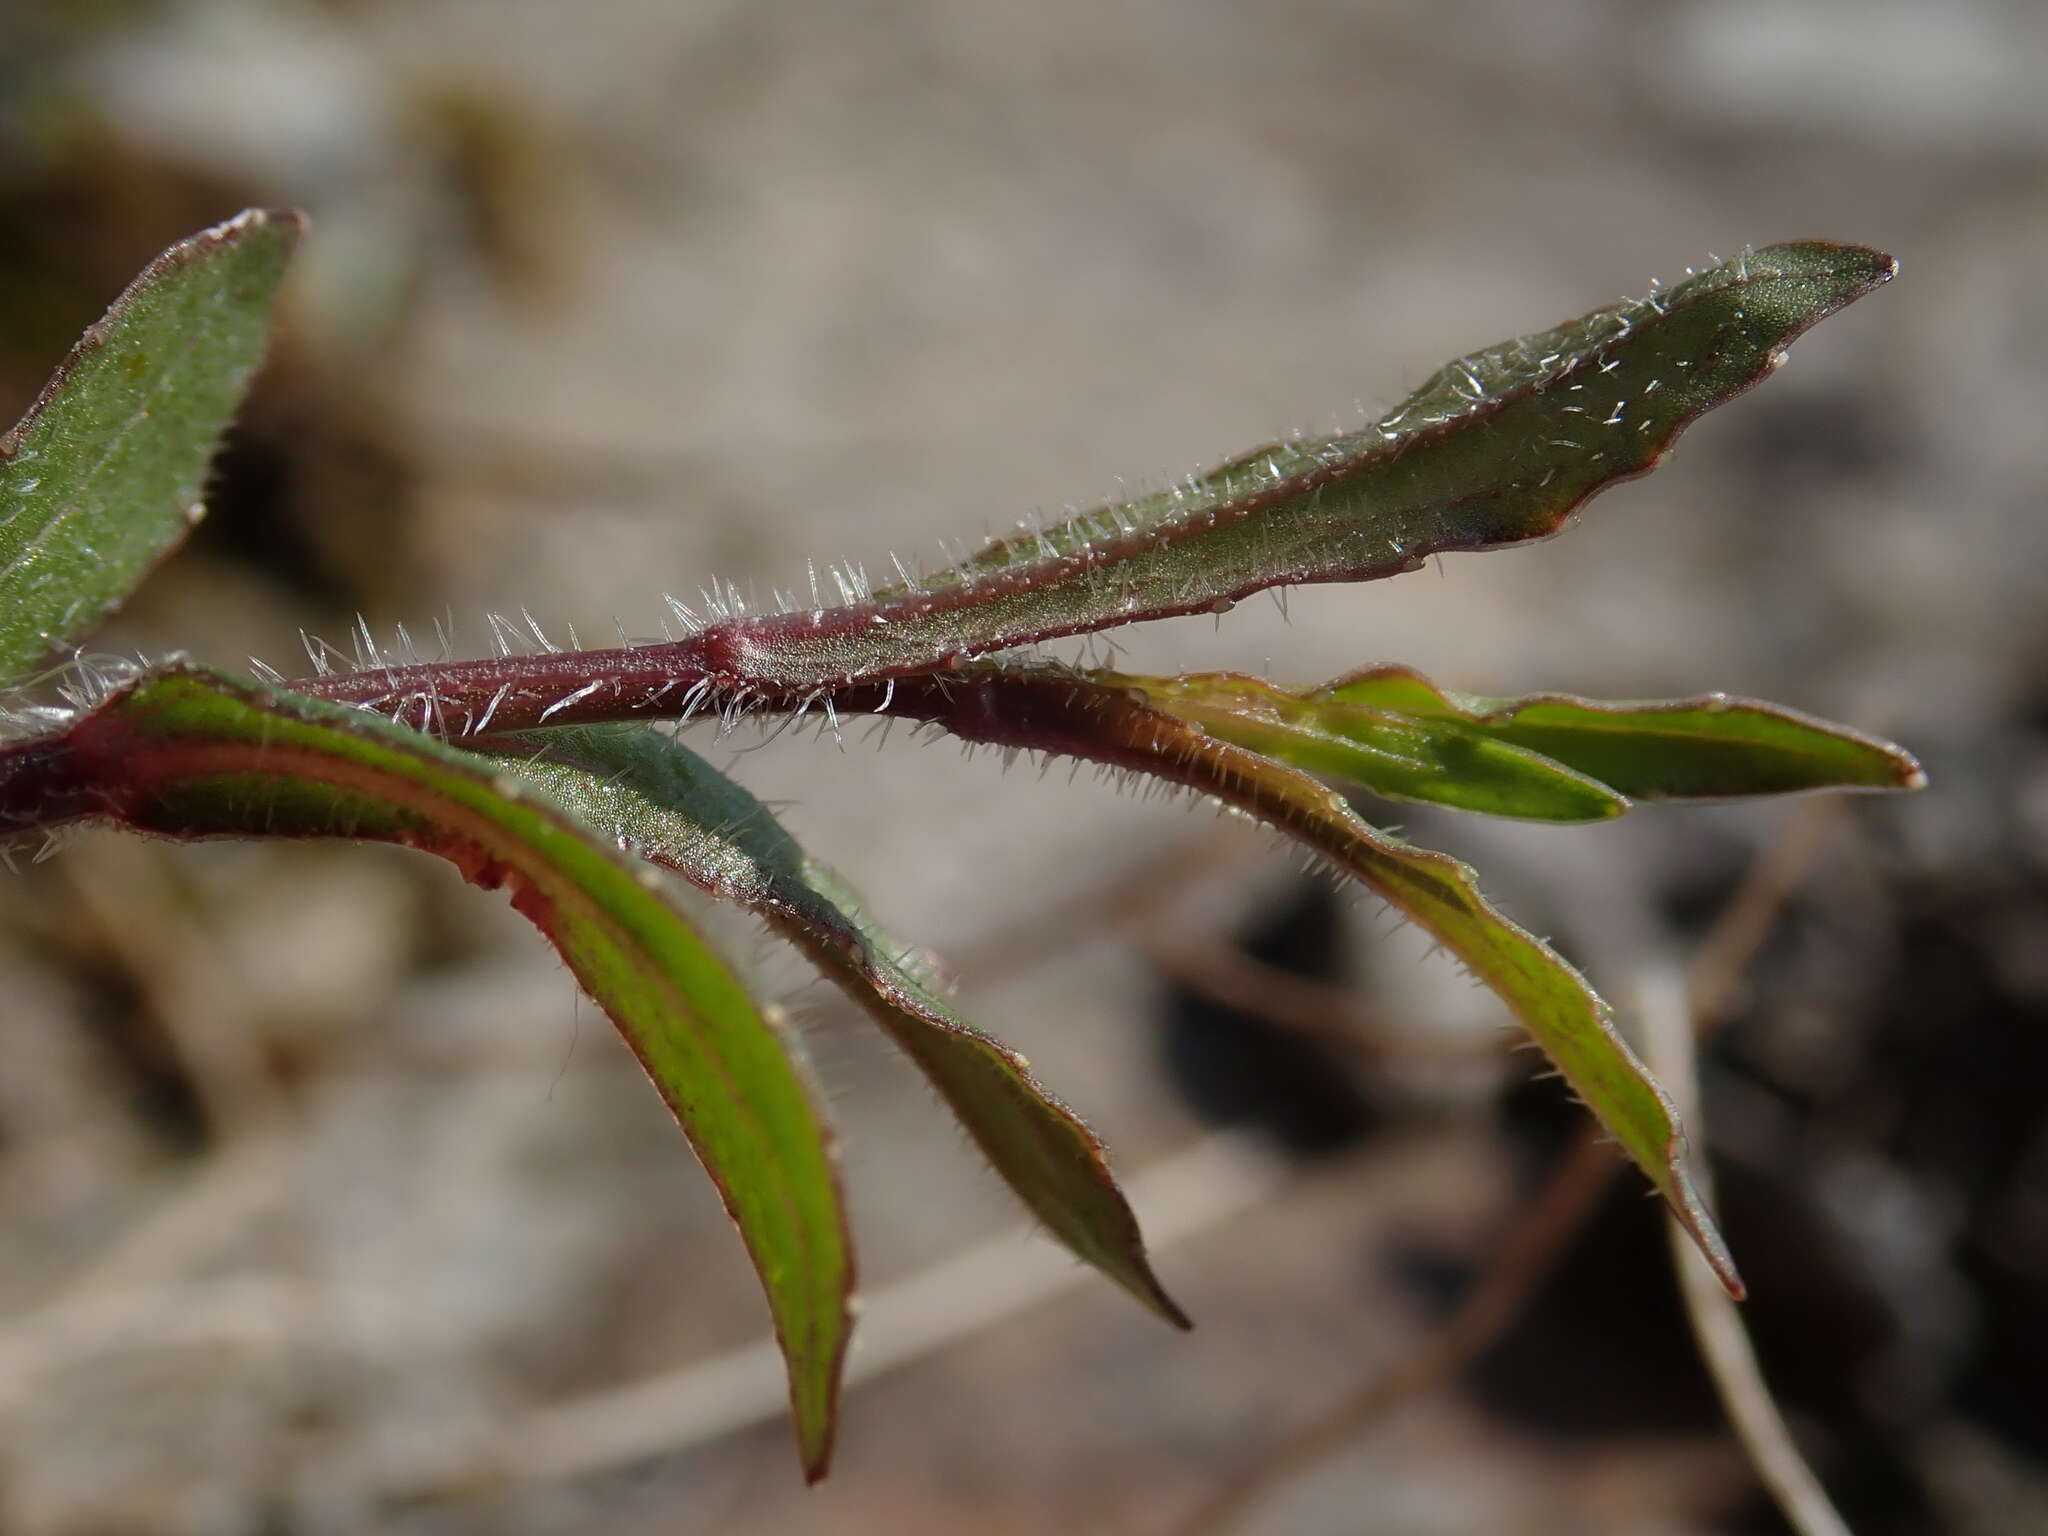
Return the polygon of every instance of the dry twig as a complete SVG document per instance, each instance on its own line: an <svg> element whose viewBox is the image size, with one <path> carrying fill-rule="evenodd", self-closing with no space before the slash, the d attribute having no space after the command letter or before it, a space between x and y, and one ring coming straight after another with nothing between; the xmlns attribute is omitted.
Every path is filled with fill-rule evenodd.
<svg viewBox="0 0 2048 1536"><path fill-rule="evenodd" d="M1736 1306L1698 1256L1683 1229L1667 1221L1667 1230L1684 1306L1703 1359L1737 1435L1759 1477L1800 1536L1852 1536L1798 1450L1768 1388ZM1696 1137L1705 1139L1696 1068L1696 1017L1688 1007L1685 988L1676 966L1651 966L1640 981L1638 995L1648 1063L1664 1083ZM1710 1171L1703 1160L1698 1173L1703 1193L1711 1199Z"/></svg>
<svg viewBox="0 0 2048 1536"><path fill-rule="evenodd" d="M1581 1133L1562 1165L1498 1244L1484 1276L1453 1314L1392 1367L1370 1379L1340 1404L1303 1428L1206 1501L1178 1530L1178 1536L1211 1536L1232 1529L1261 1498L1343 1448L1388 1411L1452 1378L1499 1336L1598 1199L1619 1163L1615 1151L1590 1129Z"/></svg>

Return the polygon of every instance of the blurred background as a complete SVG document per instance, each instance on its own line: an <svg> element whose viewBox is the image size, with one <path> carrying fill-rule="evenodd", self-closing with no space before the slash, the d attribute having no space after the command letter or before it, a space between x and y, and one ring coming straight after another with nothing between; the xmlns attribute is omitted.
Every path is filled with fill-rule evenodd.
<svg viewBox="0 0 2048 1536"><path fill-rule="evenodd" d="M1136 670L1236 666L1297 684L1396 659L1461 690L1756 694L1892 735L1923 756L1934 787L1913 799L1647 811L1616 826L1553 830L1366 807L1479 865L1495 897L1583 964L1630 1020L1736 909L1760 915L1761 948L1719 963L1726 1007L1701 1069L1723 1203L1766 1372L1824 1481L1862 1534L2048 1531L2048 519L2048 302L2048 10L2016 0L1446 0L1446 4L544 3L540 0L12 0L0 33L0 404L9 420L125 281L166 243L259 202L312 212L282 334L221 465L207 523L103 638L108 647L295 668L299 634L449 617L472 652L493 609L594 636L658 631L664 590L801 581L804 560L912 556L1387 408L1447 356L1561 320L1742 245L1818 235L1898 252L1902 278L1802 342L1783 375L1695 428L1664 473L1600 500L1559 540L1405 577L1119 636ZM378 847L174 847L91 834L0 881L0 1530L25 1533L1168 1532L1230 1486L1258 1482L1227 1528L1274 1533L1684 1533L1779 1531L1694 1359L1653 1208L1626 1173L1559 1229L1477 1359L1426 1354L1569 1154L1578 1114L1504 1047L1500 1008L1370 902L1332 891L1275 841L1191 807L853 729L847 739L692 735L961 980L967 1014L1015 1045L1106 1136L1196 1333L1175 1335L1033 1237L915 1076L746 921L693 907L800 1022L842 1122L869 1312L832 1479L801 1487L754 1281L714 1196L629 1057L523 922L431 861Z"/></svg>

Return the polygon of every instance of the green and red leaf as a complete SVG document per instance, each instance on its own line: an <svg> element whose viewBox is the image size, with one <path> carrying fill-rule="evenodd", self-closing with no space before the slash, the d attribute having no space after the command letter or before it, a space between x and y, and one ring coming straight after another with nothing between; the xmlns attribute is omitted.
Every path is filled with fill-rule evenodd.
<svg viewBox="0 0 2048 1536"><path fill-rule="evenodd" d="M1151 677L1094 671L1084 675L1222 740L1383 798L1443 804L1454 808L1556 822L1595 821L1622 814L1637 800L1725 799L1818 790L1916 789L1924 779L1912 755L1890 743L1775 705L1717 695L1682 700L1605 703L1550 693L1518 699L1482 699L1447 693L1407 667L1379 667L1298 693L1237 673Z"/></svg>
<svg viewBox="0 0 2048 1536"><path fill-rule="evenodd" d="M202 670L175 666L141 677L58 733L0 750L0 832L89 819L179 838L234 836L363 839L419 848L450 860L476 885L509 889L514 906L538 926L640 1059L719 1189L758 1269L788 1367L797 1429L806 1472L819 1478L829 1462L843 1358L850 1328L853 1263L831 1135L792 1041L755 1004L729 968L656 889L659 877L499 766L370 715L256 687Z"/></svg>
<svg viewBox="0 0 2048 1536"><path fill-rule="evenodd" d="M1267 446L1158 493L996 541L958 565L870 591L860 570L837 573L846 602L751 614L727 591L697 633L667 643L427 666L402 666L293 684L307 693L398 711L429 695L458 732L675 716L709 704L781 710L864 683L926 673L982 654L1176 615L1222 611L1249 594L1281 585L1372 580L1414 570L1436 552L1496 549L1554 535L1592 495L1655 467L1688 424L1767 377L1804 330L1893 277L1893 258L1866 248L1811 242L1768 247L1696 274L1666 292L1606 307L1564 325L1452 361L1390 415L1357 433Z"/></svg>
<svg viewBox="0 0 2048 1536"><path fill-rule="evenodd" d="M1317 705L1392 711L1417 720L1441 722L1565 765L1636 801L1724 799L1817 790L1911 790L1926 782L1916 759L1895 744L1781 706L1719 694L1677 700L1602 702L1561 694L1490 698L1451 693L1404 666L1370 668L1322 687L1307 697Z"/></svg>
<svg viewBox="0 0 2048 1536"><path fill-rule="evenodd" d="M1166 1320L1185 1328L1189 1321L1159 1283L1147 1259L1137 1222L1112 1175L1101 1142L1078 1116L1037 1081L1023 1056L965 1022L947 1000L947 988L916 950L886 935L837 873L808 855L756 797L677 741L643 727L595 727L536 733L520 739L507 763L625 847L760 915L848 994L920 1068L1012 1191L1055 1237Z"/></svg>

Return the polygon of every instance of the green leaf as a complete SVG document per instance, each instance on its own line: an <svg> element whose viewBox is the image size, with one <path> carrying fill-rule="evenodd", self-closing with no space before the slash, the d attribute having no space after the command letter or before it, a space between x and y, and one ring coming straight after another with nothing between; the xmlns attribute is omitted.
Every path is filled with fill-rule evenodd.
<svg viewBox="0 0 2048 1536"><path fill-rule="evenodd" d="M1562 326L1455 359L1380 423L1337 438L1272 445L1241 456L1198 481L1085 514L1055 528L995 542L953 570L876 597L873 615L854 607L783 627L804 650L793 676L805 681L919 664L1158 617L1210 610L1276 584L1366 580L1416 569L1434 552L1494 548L1552 535L1590 495L1653 468L1685 425L1769 375L1798 334L1894 275L1892 258L1866 249L1807 242L1773 247L1703 271L1665 293L1613 305ZM764 671L773 667L760 642L781 639L771 619L753 637Z"/></svg>
<svg viewBox="0 0 2048 1536"><path fill-rule="evenodd" d="M218 835L359 838L422 848L450 860L476 885L509 888L513 905L545 933L585 989L612 1018L678 1119L736 1221L761 1276L788 1367L798 1436L807 1474L822 1477L829 1460L854 1273L831 1137L789 1040L758 1010L727 966L655 888L657 873L609 848L588 828L494 764L369 715L266 690L197 669L173 667L143 677L56 735L0 750L0 831L91 817L183 839Z"/></svg>
<svg viewBox="0 0 2048 1536"><path fill-rule="evenodd" d="M1569 963L1486 902L1469 868L1446 855L1409 846L1361 821L1338 795L1298 770L1227 742L1151 706L1132 693L1050 666L1008 667L984 662L938 678L905 680L891 689L841 695L837 707L932 721L966 740L1078 757L1185 786L1259 818L1336 864L1410 916L1504 1000L1581 1098L1658 1188L1732 1294L1742 1295L1741 1280L1687 1169L1685 1139L1670 1102L1612 1026L1605 1005Z"/></svg>
<svg viewBox="0 0 2048 1536"><path fill-rule="evenodd" d="M1451 693L1405 667L1378 667L1338 680L1307 696L1318 704L1399 712L1419 719L1452 722L1493 740L1563 763L1632 799L1651 801L1718 799L1823 789L1912 790L1924 785L1924 775L1912 755L1886 741L1773 704L1715 694L1682 700L1599 702L1554 693L1499 700Z"/></svg>
<svg viewBox="0 0 2048 1536"><path fill-rule="evenodd" d="M734 590L718 589L708 616L677 613L694 632L674 641L593 652L392 667L294 684L309 694L398 711L430 696L459 732L684 715L699 708L794 709L843 689L948 667L983 654L1175 615L1223 611L1249 594L1280 585L1373 580L1417 569L1435 552L1492 549L1551 536L1595 493L1654 468L1687 424L1766 378L1805 329L1893 277L1893 258L1862 248L1812 242L1768 247L1694 275L1674 288L1454 360L1380 423L1340 437L1269 445L1160 492L996 541L956 566L871 591L862 570L829 573L846 602L826 607L814 575L809 603L750 614Z"/></svg>
<svg viewBox="0 0 2048 1536"><path fill-rule="evenodd" d="M1437 803L1471 811L1558 822L1607 820L1628 810L1628 800L1597 780L1540 754L1464 726L1326 698L1323 691L1298 695L1242 674L1214 673L1155 678L1093 671L1087 676L1107 687L1120 688L1210 736L1328 779L1362 787L1385 799Z"/></svg>
<svg viewBox="0 0 2048 1536"><path fill-rule="evenodd" d="M304 221L296 212L252 210L175 245L154 260L77 344L24 417L0 442L0 685L18 684L48 659L69 649L119 603L200 517L204 471L263 354L272 302Z"/></svg>
<svg viewBox="0 0 2048 1536"><path fill-rule="evenodd" d="M1472 811L1559 822L1592 821L1620 815L1636 800L1719 799L1821 789L1913 789L1925 781L1913 757L1889 743L1773 705L1715 695L1686 700L1601 703L1556 694L1497 700L1450 694L1405 667L1379 667L1299 694L1232 672L1148 678L1098 670L1085 675L1222 739L1328 779L1362 787L1383 798L1437 803Z"/></svg>
<svg viewBox="0 0 2048 1536"><path fill-rule="evenodd" d="M680 743L643 727L550 730L519 739L516 769L630 850L679 872L714 895L740 903L766 920L853 998L925 1074L1012 1190L1060 1241L1173 1324L1190 1326L1150 1269L1136 1220L1110 1173L1102 1144L1083 1122L1034 1078L1024 1057L961 1020L945 999L945 988L916 951L886 935L835 871L809 857L757 798Z"/></svg>

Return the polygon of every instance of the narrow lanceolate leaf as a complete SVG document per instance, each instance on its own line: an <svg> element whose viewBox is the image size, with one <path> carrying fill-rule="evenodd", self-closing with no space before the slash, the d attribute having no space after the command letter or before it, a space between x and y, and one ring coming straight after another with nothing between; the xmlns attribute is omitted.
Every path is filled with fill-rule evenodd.
<svg viewBox="0 0 2048 1536"><path fill-rule="evenodd" d="M1486 902L1467 867L1446 855L1408 846L1361 821L1337 794L1298 770L1212 736L1120 690L1053 667L1009 668L980 663L939 678L913 680L842 697L839 706L932 721L964 739L1076 757L1184 785L1258 817L1346 870L1418 923L1504 1000L1583 1100L1659 1189L1733 1294L1741 1295L1741 1281L1688 1171L1684 1138L1671 1103L1612 1027L1604 1004L1568 962Z"/></svg>
<svg viewBox="0 0 2048 1536"><path fill-rule="evenodd" d="M1471 811L1558 822L1607 820L1628 810L1629 801L1606 785L1555 760L1461 724L1327 699L1321 693L1295 694L1250 677L1225 672L1154 678L1092 671L1091 681L1121 690L1211 736L1327 779L1360 787L1384 799L1437 803Z"/></svg>
<svg viewBox="0 0 2048 1536"><path fill-rule="evenodd" d="M548 936L584 988L611 1017L667 1101L721 1192L760 1273L789 1369L797 1429L808 1474L821 1477L829 1459L854 1273L830 1135L788 1041L763 1017L729 969L650 883L654 872L625 858L568 814L491 763L375 718L177 667L146 676L57 734L0 751L0 833L91 817L173 837L240 836L338 837L399 843L442 855L479 886L508 886L514 905Z"/></svg>
<svg viewBox="0 0 2048 1536"><path fill-rule="evenodd" d="M713 593L701 630L675 641L590 653L513 657L304 680L300 690L398 712L432 709L459 732L675 714L707 705L780 707L864 682L916 674L980 654L1167 616L1224 609L1245 596L1276 585L1377 579L1415 569L1434 552L1492 549L1552 535L1593 494L1654 467L1686 424L1769 375L1791 341L1821 319L1891 279L1896 263L1877 251L1815 242L1774 246L1706 270L1671 289L1455 360L1385 419L1355 434L1267 446L1161 492L992 543L956 567L871 591L861 570L814 577L787 612L746 614L735 591Z"/></svg>
<svg viewBox="0 0 2048 1536"><path fill-rule="evenodd" d="M752 794L679 743L646 728L597 726L522 737L507 762L620 844L761 915L850 995L921 1069L1014 1192L1060 1241L1168 1320L1185 1328L1189 1321L1157 1281L1147 1260L1137 1222L1110 1173L1101 1143L1082 1121L1034 1078L1024 1057L963 1021L945 1000L945 987L918 955L883 932L836 873L810 857Z"/></svg>
<svg viewBox="0 0 2048 1536"><path fill-rule="evenodd" d="M1915 759L1892 744L1778 706L1715 695L1685 700L1601 703L1557 694L1498 700L1448 694L1408 668L1382 666L1298 694L1240 674L1221 673L1156 678L1095 671L1085 675L1104 686L1120 688L1213 737L1388 799L1430 802L1495 814L1561 822L1605 819L1623 813L1633 800L1720 799L1822 789L1913 789L1924 781Z"/></svg>
<svg viewBox="0 0 2048 1536"><path fill-rule="evenodd" d="M73 647L199 519L206 467L262 356L272 302L303 221L297 213L253 210L173 246L154 260L78 343L18 425L0 439L0 685L18 683L44 661Z"/></svg>
<svg viewBox="0 0 2048 1536"><path fill-rule="evenodd" d="M1926 782L1917 760L1896 745L1777 705L1716 694L1681 700L1600 702L1555 693L1500 699L1451 693L1404 666L1371 668L1330 684L1308 696L1317 706L1385 710L1422 720L1446 722L1569 766L1632 799L1651 801L1718 799L1811 790L1911 790Z"/></svg>

